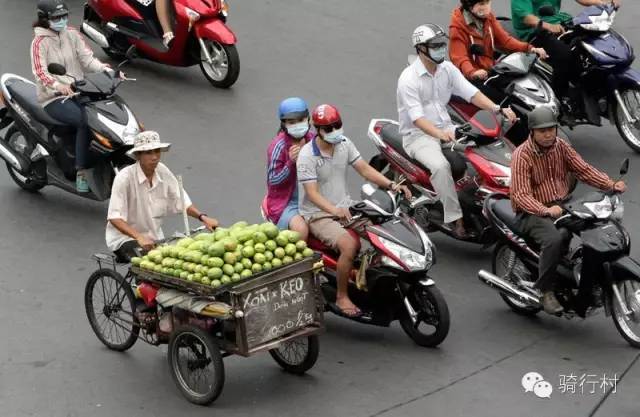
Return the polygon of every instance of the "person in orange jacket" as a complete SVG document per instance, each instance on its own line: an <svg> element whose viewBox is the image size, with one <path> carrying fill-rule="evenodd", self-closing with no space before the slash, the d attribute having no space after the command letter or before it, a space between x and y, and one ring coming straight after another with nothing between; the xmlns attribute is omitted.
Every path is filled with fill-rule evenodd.
<svg viewBox="0 0 640 417"><path fill-rule="evenodd" d="M546 51L512 37L499 23L491 10L491 0L461 0L461 6L454 9L451 19L449 34L449 52L452 63L461 70L464 75L495 103L504 101L505 95L500 85L484 85L489 76L489 71L495 64L494 54L496 50L507 53L518 52L533 52L543 59L548 57ZM482 52L472 51L471 45L475 44L481 46Z"/></svg>

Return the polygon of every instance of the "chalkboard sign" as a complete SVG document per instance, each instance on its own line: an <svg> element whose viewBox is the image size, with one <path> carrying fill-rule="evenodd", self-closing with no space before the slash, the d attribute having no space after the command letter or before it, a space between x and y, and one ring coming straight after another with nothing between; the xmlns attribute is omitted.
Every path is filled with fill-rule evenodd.
<svg viewBox="0 0 640 417"><path fill-rule="evenodd" d="M281 337L313 323L316 318L316 299L313 274L308 272L289 277L242 294L240 298L240 307L244 313L244 318L246 329L246 341L249 349L268 341Z"/></svg>

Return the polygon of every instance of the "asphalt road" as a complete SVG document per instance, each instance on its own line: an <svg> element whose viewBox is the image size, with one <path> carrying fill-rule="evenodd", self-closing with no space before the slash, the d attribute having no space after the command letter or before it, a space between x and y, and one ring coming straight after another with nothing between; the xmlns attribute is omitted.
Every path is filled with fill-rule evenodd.
<svg viewBox="0 0 640 417"><path fill-rule="evenodd" d="M48 187L36 196L20 191L6 174L0 173L0 390L0 416L211 416L428 416L638 416L635 402L640 382L638 352L627 345L603 313L587 321L556 319L544 315L528 320L513 314L496 294L476 280L477 269L490 267L490 252L433 234L439 257L431 273L447 299L452 315L451 334L438 349L417 348L395 324L391 329L362 326L329 315L318 364L302 378L284 374L267 354L250 359L226 358L227 381L223 394L210 409L191 405L182 398L169 376L165 349L138 344L124 355L108 351L94 336L84 315L83 286L95 265L89 260L91 253L104 250L105 203L93 203ZM395 117L395 85L410 50L408 37L416 25L429 21L446 25L455 1L379 0L267 0L263 1L231 1L229 24L238 36L242 70L237 84L227 92L210 88L198 68L180 69L136 61L126 72L140 81L123 87L121 93L147 126L175 145L165 159L174 172L184 175L186 187L197 205L227 224L242 219L259 221L258 205L264 192L265 149L277 126L276 105L284 96L301 95L314 105L326 101L340 106L347 133L367 157L374 151L365 134L370 117ZM586 159L613 175L624 157L632 159L626 198L626 224L633 238L640 236L639 159L624 144L609 124L599 128L581 128L572 132L573 143ZM31 78L28 55L35 1L0 0L0 73L13 72ZM563 375L588 376L588 381L618 375L617 392L605 397L600 386L583 385L584 393L561 393L559 385ZM640 18L640 5L628 0L615 25L638 48L640 35L633 27ZM537 370L555 387L550 399L539 399L519 386L523 374ZM81 1L72 0L75 25L81 18ZM165 231L179 227L178 219L170 220ZM354 194L361 181L351 176ZM640 256L636 245L631 255Z"/></svg>

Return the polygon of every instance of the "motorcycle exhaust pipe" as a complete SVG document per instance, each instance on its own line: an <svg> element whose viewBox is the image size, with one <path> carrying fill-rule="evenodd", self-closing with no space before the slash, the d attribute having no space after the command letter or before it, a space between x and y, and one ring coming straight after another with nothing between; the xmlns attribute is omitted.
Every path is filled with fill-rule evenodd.
<svg viewBox="0 0 640 417"><path fill-rule="evenodd" d="M510 283L503 279L495 275L484 270L480 270L478 273L479 280L490 287L497 289L500 292L511 297L527 303L535 305L540 304L539 298L524 291L519 290Z"/></svg>
<svg viewBox="0 0 640 417"><path fill-rule="evenodd" d="M103 32L95 27L89 23L84 21L81 28L83 33L101 47L104 48L109 48L109 44L107 38Z"/></svg>
<svg viewBox="0 0 640 417"><path fill-rule="evenodd" d="M29 164L25 162L23 157L15 153L0 140L0 157L4 160L13 168L22 174L28 173Z"/></svg>

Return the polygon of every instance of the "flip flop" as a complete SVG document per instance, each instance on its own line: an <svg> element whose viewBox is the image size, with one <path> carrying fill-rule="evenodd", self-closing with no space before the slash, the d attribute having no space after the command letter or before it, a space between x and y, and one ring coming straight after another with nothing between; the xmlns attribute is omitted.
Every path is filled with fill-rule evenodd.
<svg viewBox="0 0 640 417"><path fill-rule="evenodd" d="M359 308L355 307L356 308L343 309L335 303L329 303L329 307L334 314L347 318L352 319L358 318L364 315L364 314Z"/></svg>

